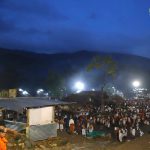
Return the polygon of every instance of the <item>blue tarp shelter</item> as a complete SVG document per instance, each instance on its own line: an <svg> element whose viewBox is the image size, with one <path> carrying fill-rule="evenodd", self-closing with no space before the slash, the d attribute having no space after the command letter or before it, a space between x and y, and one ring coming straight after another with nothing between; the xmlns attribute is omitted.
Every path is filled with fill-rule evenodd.
<svg viewBox="0 0 150 150"><path fill-rule="evenodd" d="M55 122L41 125L29 125L28 122L29 119L28 114L30 113L28 113L30 109L42 108L50 106L55 107L53 106L63 105L67 105L72 104L74 103L60 101L58 100L53 100L48 98L36 97L20 97L16 98L1 98L0 101L0 108L4 108L6 110L10 110L15 111L19 113L23 113L23 110L26 109L27 113L27 123L25 124L20 123L22 122L16 122L5 120L5 123L6 121L8 127L16 130L22 128L26 128L26 136L34 141L46 139L50 137L56 137L57 135L57 126ZM40 116L35 116L36 118ZM54 113L54 109L53 112L51 113Z"/></svg>

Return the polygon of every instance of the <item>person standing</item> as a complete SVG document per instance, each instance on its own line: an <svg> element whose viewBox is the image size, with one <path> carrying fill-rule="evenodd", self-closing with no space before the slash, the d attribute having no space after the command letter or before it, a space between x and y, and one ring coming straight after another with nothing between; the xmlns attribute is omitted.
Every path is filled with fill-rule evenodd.
<svg viewBox="0 0 150 150"><path fill-rule="evenodd" d="M123 142L123 132L121 127L119 130L119 141L122 142Z"/></svg>
<svg viewBox="0 0 150 150"><path fill-rule="evenodd" d="M90 124L89 129L89 133L92 133L94 129L93 124Z"/></svg>
<svg viewBox="0 0 150 150"><path fill-rule="evenodd" d="M73 134L74 132L75 127L73 118L72 117L69 121L69 123L70 133Z"/></svg>
<svg viewBox="0 0 150 150"><path fill-rule="evenodd" d="M86 130L85 125L82 125L82 135L85 136L86 136Z"/></svg>
<svg viewBox="0 0 150 150"><path fill-rule="evenodd" d="M65 116L64 119L64 127L67 133L69 130L69 118L66 114Z"/></svg>
<svg viewBox="0 0 150 150"><path fill-rule="evenodd" d="M65 119L61 118L60 123L60 131L63 131L64 129L64 120Z"/></svg>

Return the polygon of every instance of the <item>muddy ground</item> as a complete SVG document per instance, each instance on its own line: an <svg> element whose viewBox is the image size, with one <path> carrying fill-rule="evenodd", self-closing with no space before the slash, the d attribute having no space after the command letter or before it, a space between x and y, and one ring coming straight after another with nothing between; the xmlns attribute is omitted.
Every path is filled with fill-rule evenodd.
<svg viewBox="0 0 150 150"><path fill-rule="evenodd" d="M116 141L115 142L108 138L86 139L88 138L84 137L80 136L82 135L77 135L75 134L71 135L65 132L58 132L58 137L56 138L51 138L47 140L35 142L31 142L27 140L23 141L23 140L17 143L16 141L12 140L12 137L8 137L11 135L8 135L7 134L9 143L8 144L8 150L150 150L150 134L146 134L143 136L130 141L125 141L127 142L120 143Z"/></svg>
<svg viewBox="0 0 150 150"><path fill-rule="evenodd" d="M148 149L150 150L150 134L146 134L142 137L139 137L131 141L127 141L122 143L111 141L110 139L106 138L88 139L79 135L70 135L66 133L59 133L58 136L60 138L67 142L67 144L63 146L53 147L52 147L48 149L57 150L148 150Z"/></svg>

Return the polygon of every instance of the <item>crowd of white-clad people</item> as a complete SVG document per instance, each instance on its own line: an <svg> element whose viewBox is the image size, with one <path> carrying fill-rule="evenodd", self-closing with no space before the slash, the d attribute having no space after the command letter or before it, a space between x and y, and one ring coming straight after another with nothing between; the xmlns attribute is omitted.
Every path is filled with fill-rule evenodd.
<svg viewBox="0 0 150 150"><path fill-rule="evenodd" d="M111 104L105 105L103 112L101 111L101 107L99 106L95 106L91 104L87 104L82 107L71 112L63 111L59 108L56 109L55 116L56 114L57 129L62 131L64 130L69 133L72 134L80 134L84 136L88 133L92 133L94 131L106 131L106 132L111 134L112 139L117 140L121 142L128 140L131 140L138 136L143 136L144 132L149 132L150 120L150 101L142 100L143 101L137 100L127 100L129 101L125 101L120 104L116 104L112 105Z"/></svg>

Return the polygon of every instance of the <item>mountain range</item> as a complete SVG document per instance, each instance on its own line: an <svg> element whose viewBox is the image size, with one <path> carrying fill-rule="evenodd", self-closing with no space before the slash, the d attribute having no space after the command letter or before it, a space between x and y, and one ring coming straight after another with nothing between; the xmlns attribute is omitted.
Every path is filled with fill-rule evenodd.
<svg viewBox="0 0 150 150"><path fill-rule="evenodd" d="M70 73L70 77L66 76L68 83L72 89L73 83L77 80L81 80L86 82L86 88L88 89L97 87L101 84L101 80L96 80L99 75L94 73L88 73L86 70L87 65L88 65L93 57L98 55L102 56L111 56L117 64L117 70L115 78L112 83L115 87L125 92L126 93L133 88L132 85L132 81L137 80L141 80L141 87L150 89L150 80L149 76L150 72L150 59L138 56L118 53L113 53L95 52L83 50L72 53L65 53L47 54L37 53L26 51L12 50L0 48L0 89L24 87L25 88L31 89L41 88L45 86L44 84L48 76L49 71L52 72L56 72L61 75L65 75L66 71ZM94 77L96 81L93 80Z"/></svg>

